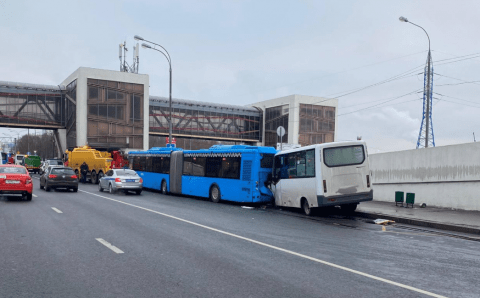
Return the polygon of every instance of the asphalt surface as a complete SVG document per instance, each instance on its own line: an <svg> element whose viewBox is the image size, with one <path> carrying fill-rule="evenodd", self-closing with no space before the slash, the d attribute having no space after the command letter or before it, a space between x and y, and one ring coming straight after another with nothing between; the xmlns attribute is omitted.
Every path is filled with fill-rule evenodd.
<svg viewBox="0 0 480 298"><path fill-rule="evenodd" d="M199 198L171 196L145 191L140 196L134 195L100 193L96 185L80 185L78 193L59 191L46 192L39 189L39 179L34 179L34 197L31 203L0 198L0 297L431 297L437 295L449 297L480 297L480 291L480 242L448 237L426 231L407 230L388 226L384 232L380 226L353 218L338 215L307 218L297 211L266 208L245 209L241 205L224 203L215 204Z"/></svg>

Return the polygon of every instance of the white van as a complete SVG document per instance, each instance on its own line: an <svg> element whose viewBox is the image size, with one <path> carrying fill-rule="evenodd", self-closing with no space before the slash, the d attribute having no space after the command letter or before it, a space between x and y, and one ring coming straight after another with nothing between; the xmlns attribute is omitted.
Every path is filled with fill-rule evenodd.
<svg viewBox="0 0 480 298"><path fill-rule="evenodd" d="M25 155L20 154L16 154L15 159L15 165L20 165L24 166L25 164Z"/></svg>
<svg viewBox="0 0 480 298"><path fill-rule="evenodd" d="M303 208L305 214L310 215L313 208L328 206L339 206L348 212L354 212L359 202L373 200L373 195L367 149L364 141L352 141L350 142L336 142L320 144L279 152L275 156L271 187L276 205L288 207Z"/></svg>

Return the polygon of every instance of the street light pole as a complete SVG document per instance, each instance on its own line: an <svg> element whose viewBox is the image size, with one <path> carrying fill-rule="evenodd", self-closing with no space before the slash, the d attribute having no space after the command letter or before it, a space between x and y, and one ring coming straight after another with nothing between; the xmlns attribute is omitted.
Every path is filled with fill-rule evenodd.
<svg viewBox="0 0 480 298"><path fill-rule="evenodd" d="M172 129L173 125L172 120L172 71L171 58L167 50L162 46L153 42L146 40L143 38L135 34L134 38L135 40L139 40L147 42L152 44L158 46L164 50L162 51L151 46L145 43L142 43L142 47L150 49L155 50L163 54L167 60L169 64L169 143L171 147L172 141Z"/></svg>
<svg viewBox="0 0 480 298"><path fill-rule="evenodd" d="M432 66L431 63L431 44L430 39L428 34L424 28L416 24L411 22L406 18L402 16L398 19L402 22L406 22L411 24L422 29L426 34L428 39L429 45L427 60L427 78L426 85L424 89L424 100L426 95L426 119L424 118L426 120L425 127L425 148L429 148L430 125L431 119L431 115L432 83L432 77L433 75L431 71ZM419 135L419 139L417 143L417 149L419 146L420 140L422 132L422 126ZM432 143L434 147L435 145L433 135L433 129L432 131ZM426 88L426 94L425 93ZM423 127L423 122L422 125Z"/></svg>

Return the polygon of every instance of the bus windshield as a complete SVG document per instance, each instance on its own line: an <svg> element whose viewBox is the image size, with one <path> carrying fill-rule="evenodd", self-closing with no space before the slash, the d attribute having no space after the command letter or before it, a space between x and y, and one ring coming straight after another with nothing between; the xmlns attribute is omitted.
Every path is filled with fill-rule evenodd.
<svg viewBox="0 0 480 298"><path fill-rule="evenodd" d="M338 147L328 148L324 148L324 163L329 167L335 167L361 164L365 161L365 157L364 150L362 145L357 145L353 146Z"/></svg>

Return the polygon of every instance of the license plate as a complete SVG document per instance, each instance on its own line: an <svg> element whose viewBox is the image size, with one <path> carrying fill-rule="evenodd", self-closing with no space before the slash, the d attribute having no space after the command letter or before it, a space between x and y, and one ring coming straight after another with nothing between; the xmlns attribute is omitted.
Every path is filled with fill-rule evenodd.
<svg viewBox="0 0 480 298"><path fill-rule="evenodd" d="M6 180L6 184L19 184L20 182L21 181L11 180Z"/></svg>
<svg viewBox="0 0 480 298"><path fill-rule="evenodd" d="M135 182L135 179L127 179L126 182Z"/></svg>

